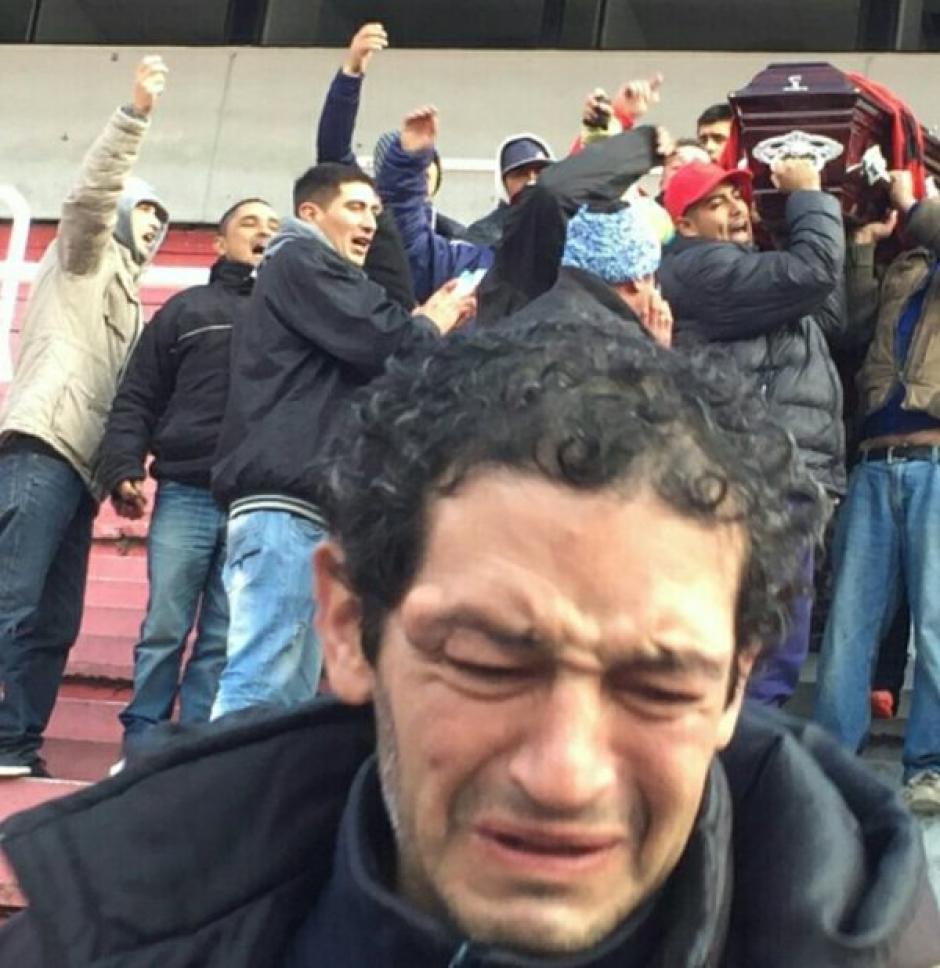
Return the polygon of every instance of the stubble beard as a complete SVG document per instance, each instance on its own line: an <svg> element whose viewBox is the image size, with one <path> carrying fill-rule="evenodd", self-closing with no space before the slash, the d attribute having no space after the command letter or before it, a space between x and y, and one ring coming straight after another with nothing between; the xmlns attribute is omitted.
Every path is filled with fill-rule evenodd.
<svg viewBox="0 0 940 968"><path fill-rule="evenodd" d="M399 788L400 755L388 694L377 680L373 692L377 740L378 773L383 801L396 846L394 891L417 908L476 941L500 945L512 950L538 956L561 955L586 950L610 934L644 900L633 898L601 919L582 924L580 932L567 929L557 936L544 929L522 936L512 918L504 923L487 917L485 924L469 923L459 915L454 898L441 896L420 864L414 818L403 816ZM637 803L628 826L637 844L642 843L651 820L643 805ZM556 895L556 890L549 886L533 885L529 886L533 897L541 896L549 903ZM459 814L472 813L476 803L472 794L456 807ZM639 875L639 858L635 856L631 859L634 865L633 876Z"/></svg>

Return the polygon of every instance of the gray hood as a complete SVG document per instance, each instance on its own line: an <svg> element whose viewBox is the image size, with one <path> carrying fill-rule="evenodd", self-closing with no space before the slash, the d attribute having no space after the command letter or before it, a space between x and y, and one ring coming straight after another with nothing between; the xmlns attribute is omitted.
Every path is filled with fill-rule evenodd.
<svg viewBox="0 0 940 968"><path fill-rule="evenodd" d="M117 219L113 234L116 240L130 250L135 262L141 265L151 262L165 237L168 229L169 215L166 207L150 184L140 178L129 177L119 198L117 209ZM150 202L156 206L162 225L162 230L146 251L139 251L134 242L131 220L131 214L134 208L142 202Z"/></svg>
<svg viewBox="0 0 940 968"><path fill-rule="evenodd" d="M336 251L327 237L315 224L301 220L293 216L288 216L283 219L277 232L269 242L264 251L263 262L274 255L277 250L290 241L316 239L332 251Z"/></svg>

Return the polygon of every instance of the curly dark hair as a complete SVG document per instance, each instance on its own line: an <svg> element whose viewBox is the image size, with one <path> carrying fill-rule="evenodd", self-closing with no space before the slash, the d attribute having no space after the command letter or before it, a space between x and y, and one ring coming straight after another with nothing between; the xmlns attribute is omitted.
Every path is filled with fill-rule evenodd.
<svg viewBox="0 0 940 968"><path fill-rule="evenodd" d="M736 610L737 651L777 642L785 631L790 602L799 591L799 563L808 541L819 539L827 508L823 493L799 465L794 442L759 399L742 389L744 382L729 359L714 350L696 350L687 355L662 349L611 324L576 318L569 323L510 324L458 333L393 364L358 399L324 470L323 510L345 556L348 582L363 604L363 649L374 662L386 614L404 598L423 560L429 504L439 495L453 493L471 473L486 467L517 468L576 489L615 488L623 493L645 485L671 508L700 522L738 522L746 537L746 557Z"/></svg>

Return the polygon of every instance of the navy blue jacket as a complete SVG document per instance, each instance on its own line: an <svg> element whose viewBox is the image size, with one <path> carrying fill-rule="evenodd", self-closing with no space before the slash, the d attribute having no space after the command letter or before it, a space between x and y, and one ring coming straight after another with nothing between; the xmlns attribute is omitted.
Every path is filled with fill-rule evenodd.
<svg viewBox="0 0 940 968"><path fill-rule="evenodd" d="M494 262L493 248L445 237L435 232L432 209L428 201L425 172L433 157L433 149L408 153L401 148L400 139L396 138L391 144L376 178L377 187L383 202L393 213L409 260L417 301L423 302L442 285L465 270L488 269Z"/></svg>

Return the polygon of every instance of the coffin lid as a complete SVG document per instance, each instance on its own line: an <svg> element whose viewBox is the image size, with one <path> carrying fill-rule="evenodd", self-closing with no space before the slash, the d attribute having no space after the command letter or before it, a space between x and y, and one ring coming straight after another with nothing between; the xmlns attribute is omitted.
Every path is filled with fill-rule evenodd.
<svg viewBox="0 0 940 968"><path fill-rule="evenodd" d="M857 95L857 90L843 72L826 62L787 62L783 63L772 63L753 77L746 86L729 94L729 99L732 103L771 97L792 97L798 100L801 96L825 94L851 97Z"/></svg>

